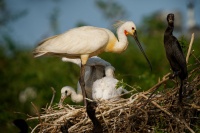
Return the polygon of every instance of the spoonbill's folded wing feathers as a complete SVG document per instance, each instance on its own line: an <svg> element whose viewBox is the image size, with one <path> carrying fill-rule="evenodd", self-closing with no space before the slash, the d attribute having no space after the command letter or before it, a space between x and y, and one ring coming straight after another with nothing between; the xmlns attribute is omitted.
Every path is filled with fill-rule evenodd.
<svg viewBox="0 0 200 133"><path fill-rule="evenodd" d="M47 38L40 42L36 48L33 52L34 57L38 57L43 55L49 52L49 51L46 50L42 47L44 47L44 43L49 40L56 38L58 35L54 35L56 36L52 36L48 38Z"/></svg>
<svg viewBox="0 0 200 133"><path fill-rule="evenodd" d="M98 52L98 50L103 50L103 46L108 43L109 37L107 32L101 28L98 28L90 26L83 26L85 27L81 27L70 30L62 34L48 38L41 42L38 46L34 52L36 56L40 54L39 53L42 55L48 53L52 54L65 55L78 56L82 54L90 54L94 52Z"/></svg>

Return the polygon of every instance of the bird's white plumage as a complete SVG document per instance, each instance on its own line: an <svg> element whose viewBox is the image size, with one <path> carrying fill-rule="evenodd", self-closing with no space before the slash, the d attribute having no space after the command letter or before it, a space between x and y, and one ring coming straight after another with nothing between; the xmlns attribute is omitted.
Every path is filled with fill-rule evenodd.
<svg viewBox="0 0 200 133"><path fill-rule="evenodd" d="M120 87L116 88L116 86L118 82L119 81L115 78L114 77L114 68L111 66L109 66L105 68L105 74L106 76L102 78L97 80L93 83L92 90L92 95L93 99L100 100L106 100L113 99L111 100L118 99L119 97L122 93L123 92L127 92L124 88Z"/></svg>
<svg viewBox="0 0 200 133"><path fill-rule="evenodd" d="M118 97L123 93L121 92L125 92L125 89L121 88L123 87L116 88L116 86L118 82L118 80L112 77L103 77L102 79L98 79L98 80L94 82L92 89L92 95L93 99L98 100L112 100L120 98Z"/></svg>
<svg viewBox="0 0 200 133"><path fill-rule="evenodd" d="M96 80L101 78L105 76L105 69L109 67L108 66L112 67L113 70L113 73L111 74L114 74L114 67L110 66L112 65L108 62L100 58L100 57L95 56L90 58L89 58L85 66L85 73L84 77L86 93L88 97L88 98L92 99L92 86L93 84ZM71 62L79 66L80 68L81 66L81 60L79 59L72 59L64 57L63 56L62 61L67 62ZM79 81L77 84L77 92L80 93L81 93L81 87Z"/></svg>
<svg viewBox="0 0 200 133"><path fill-rule="evenodd" d="M42 51L46 51L52 53L65 53L69 55L74 55L89 54L94 52L104 47L104 46L107 42L109 39L109 37L106 31L101 28L98 28L90 26L85 26L83 27L75 28L64 33L50 38L43 41L42 45L38 46L37 49L37 50Z"/></svg>
<svg viewBox="0 0 200 133"><path fill-rule="evenodd" d="M92 99L95 100L114 100L118 99L123 92L127 92L128 91L121 87L117 88L116 87L118 80L114 78L110 77L105 77L101 79L95 81L92 88ZM74 102L78 103L82 101L83 101L83 97L82 93L76 93L75 89L69 86L66 86L61 89L61 99L64 99L59 101L61 106L63 100L67 97L71 96L71 100ZM67 90L67 94L66 92Z"/></svg>
<svg viewBox="0 0 200 133"><path fill-rule="evenodd" d="M81 86L84 96L84 103L86 106L86 102L85 97L86 95L84 83L85 82L84 75L84 68L88 58L99 54L103 52L111 52L120 53L126 50L126 49L128 45L127 35L131 35L132 36L136 39L138 44L139 45L140 45L138 40L137 40L136 33L136 28L135 24L131 21L128 21L119 26L117 30L117 34L118 38L116 38L114 34L109 30L104 28L100 28L91 26L85 26L72 29L62 34L51 37L44 40L39 44L33 52L34 56L37 57L47 54L70 58L80 58L81 60L81 72L80 70L81 75L80 76Z"/></svg>
<svg viewBox="0 0 200 133"><path fill-rule="evenodd" d="M115 36L110 30L104 28L100 28L91 26L85 26L72 29L62 34L51 37L44 40L40 43L34 51L35 58L36 57L41 56L45 54L50 54L68 57L69 58L80 58L81 55L88 55L88 57L91 57L99 54L105 51L106 52L114 52L119 53L123 51L127 48L128 42L127 37L124 33L125 29L130 35L133 35L135 31L136 27L134 23L131 21L127 21L120 25L117 30L118 38L118 40Z"/></svg>
<svg viewBox="0 0 200 133"><path fill-rule="evenodd" d="M66 97L71 96L72 101L76 103L82 102L83 100L83 95L80 93L76 93L74 89L75 88L73 88L69 86L66 86L62 88L61 91L61 98L59 104L62 105L62 103Z"/></svg>
<svg viewBox="0 0 200 133"><path fill-rule="evenodd" d="M120 87L116 89L116 85L118 82L118 80L114 78L114 67L111 66L111 64L105 61L98 57L92 57L91 59L90 57L86 65L85 78L86 88L86 92L88 96L88 98L96 100L108 100L114 98L114 99L119 98L119 96L122 92L126 92L126 90L121 87ZM74 102L80 101L80 94L82 94L81 89L79 82L78 81L77 88L77 94L74 89L75 88L67 88L67 94L65 93L66 87L62 88L61 91L61 95L66 95L66 97L72 94L74 95L72 96L71 97L72 101L76 101ZM80 60L78 59L70 59L63 57L65 58L62 58L63 61L70 62L74 63L80 66ZM103 72L102 70L103 68Z"/></svg>

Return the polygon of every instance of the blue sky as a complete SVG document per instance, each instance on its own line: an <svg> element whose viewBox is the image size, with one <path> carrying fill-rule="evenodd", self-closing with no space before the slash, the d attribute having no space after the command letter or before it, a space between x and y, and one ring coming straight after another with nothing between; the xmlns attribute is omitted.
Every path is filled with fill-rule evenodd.
<svg viewBox="0 0 200 133"><path fill-rule="evenodd" d="M112 26L109 21L104 18L102 12L96 6L94 0L57 0L58 2L51 0L6 0L9 8L10 9L15 12L23 10L27 10L27 14L21 18L14 22L10 22L9 25L10 28L6 32L12 36L16 41L21 43L24 45L28 45L32 47L36 46L37 43L45 36L51 36L52 32L50 28L49 18L55 8L59 9L59 32L61 33L72 28L76 26L77 22L81 21L94 26L109 28ZM186 5L190 0L153 0L149 1L145 0L116 0L128 13L126 20L131 20L135 22L136 26L140 24L143 17L149 15L154 12L163 10L168 12L172 12L178 9L182 13L183 17L183 21L186 21L187 17L187 9ZM200 24L200 0L195 0L195 17L198 24Z"/></svg>

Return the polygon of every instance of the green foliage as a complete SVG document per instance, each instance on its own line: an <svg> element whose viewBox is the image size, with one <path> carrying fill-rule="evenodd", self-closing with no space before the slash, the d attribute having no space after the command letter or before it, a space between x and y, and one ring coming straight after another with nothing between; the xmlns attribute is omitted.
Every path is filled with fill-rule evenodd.
<svg viewBox="0 0 200 133"><path fill-rule="evenodd" d="M126 83L123 82L123 78L121 81L120 79L116 85L116 89L117 88L121 87L124 88L126 87Z"/></svg>
<svg viewBox="0 0 200 133"><path fill-rule="evenodd" d="M186 53L188 48L189 43L188 45L189 42L187 42L186 37L182 35L183 36L180 36L178 41L179 41L180 44L184 53Z"/></svg>

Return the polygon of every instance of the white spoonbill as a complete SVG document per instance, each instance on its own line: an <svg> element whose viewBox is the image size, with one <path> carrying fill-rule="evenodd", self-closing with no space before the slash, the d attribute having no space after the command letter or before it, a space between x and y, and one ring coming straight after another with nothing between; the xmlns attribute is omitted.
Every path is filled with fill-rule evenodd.
<svg viewBox="0 0 200 133"><path fill-rule="evenodd" d="M108 66L105 68L105 72L106 76L100 79L97 79L93 84L92 88L91 89L91 93L93 93L88 95L92 95L92 98L90 99L97 100L114 100L119 98L122 93L122 92L126 92L128 91L121 87L116 88L116 86L118 82L118 80L113 77L114 73L114 67L110 66ZM77 86L77 94L75 90L75 89L69 86L66 86L61 89L61 96L60 100L59 105L63 105L62 104L65 98L71 96L71 100L74 102L78 103L83 101L83 96L79 86Z"/></svg>
<svg viewBox="0 0 200 133"><path fill-rule="evenodd" d="M98 79L100 79L105 76L105 68L109 66L111 66L112 65L108 62L104 60L99 57L95 56L94 56L90 58L89 58L85 66L85 72L84 76L85 86L86 94L90 100L91 98L92 100L92 86L94 82ZM63 56L62 61L67 62L71 62L81 67L81 60L79 59L72 59L64 57ZM82 93L81 90L80 84L78 81L77 86L77 94ZM114 73L114 67L113 69L113 75Z"/></svg>
<svg viewBox="0 0 200 133"><path fill-rule="evenodd" d="M84 100L84 104L86 105L86 101L85 97L86 97L84 78L85 70L85 65L89 57L91 57L99 54L103 52L109 52L120 53L126 50L126 49L128 45L128 41L127 36L129 35L133 36L139 47L144 55L150 66L151 68L151 65L144 51L141 46L139 41L137 37L136 27L134 23L131 21L126 21L128 22L124 22L117 28L117 32L118 38L109 30L104 28L100 28L91 26L84 26L72 29L62 34L53 36L46 39L41 42L36 48L33 53L35 57L37 57L48 54L53 55L57 55L62 57L73 58L80 58L81 60L80 82L82 91L83 93Z"/></svg>

